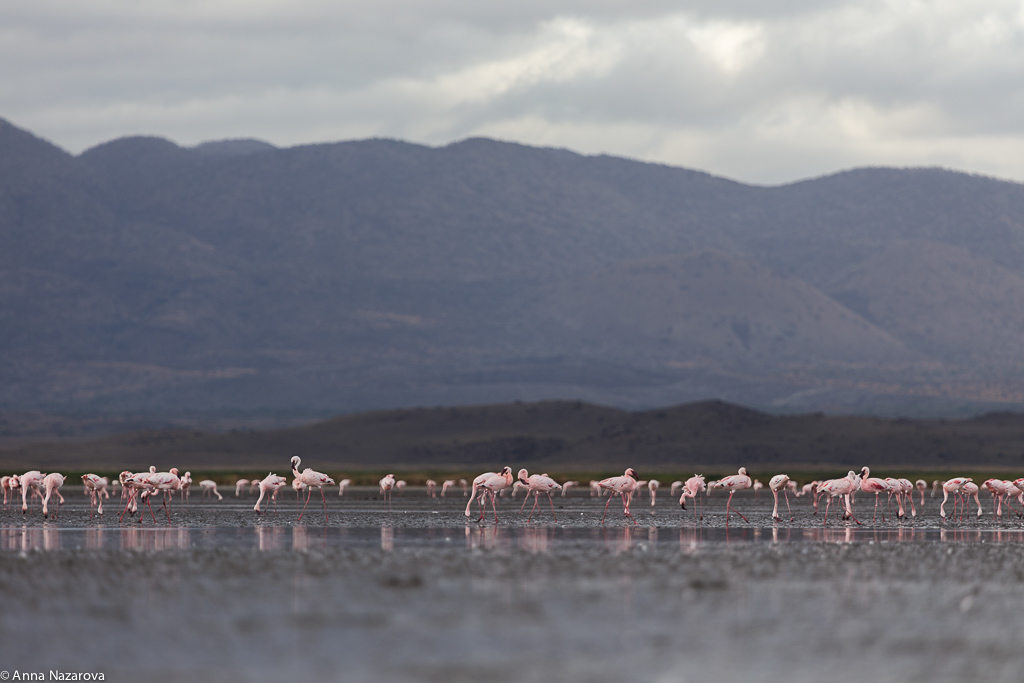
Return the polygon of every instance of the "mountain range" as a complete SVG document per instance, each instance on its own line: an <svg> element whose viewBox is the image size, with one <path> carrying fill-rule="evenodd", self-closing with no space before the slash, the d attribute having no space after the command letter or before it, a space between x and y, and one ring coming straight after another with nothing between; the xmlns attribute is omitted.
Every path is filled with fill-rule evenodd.
<svg viewBox="0 0 1024 683"><path fill-rule="evenodd" d="M962 415L1024 407L1024 184L932 168L864 168L781 186L751 186L684 168L479 139L434 147L380 139L280 148L255 140L226 140L187 148L153 137L124 137L74 155L0 119L0 412L75 415L148 415L154 420L210 415L257 419L305 419L371 409L575 398L633 410L717 398L773 412L873 413L887 415Z"/></svg>

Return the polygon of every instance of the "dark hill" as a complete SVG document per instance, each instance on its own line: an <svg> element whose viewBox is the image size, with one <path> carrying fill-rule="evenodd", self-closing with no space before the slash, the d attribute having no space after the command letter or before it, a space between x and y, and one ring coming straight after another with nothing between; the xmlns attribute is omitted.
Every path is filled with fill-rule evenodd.
<svg viewBox="0 0 1024 683"><path fill-rule="evenodd" d="M475 139L437 148L388 140L367 140L280 149L254 140L228 140L187 148L159 138L126 138L106 143L75 157L3 121L0 125L0 323L0 411L32 411L73 415L227 416L276 418L404 406L573 398L634 409L714 397L772 410L965 415L993 408L1024 407L1024 371L1018 334L1024 258L1024 185L935 169L862 169L780 187L754 187L681 168ZM719 254L724 266L700 273L708 254Z"/></svg>
<svg viewBox="0 0 1024 683"><path fill-rule="evenodd" d="M401 469L418 472L433 470L482 471L505 465L555 471L618 471L628 466L661 473L727 472L741 465L762 473L790 467L800 470L845 470L867 464L879 471L907 468L934 470L989 468L1002 471L1024 468L1024 415L988 415L968 420L919 420L813 415L775 416L714 401L634 413L577 402L553 402L385 411L344 416L296 428L216 434L187 430L147 431L83 442L31 445L0 450L0 471L21 471L29 466L74 471L86 468L117 470L149 467L250 472L260 470L287 471L289 457L298 452L312 466L331 472Z"/></svg>

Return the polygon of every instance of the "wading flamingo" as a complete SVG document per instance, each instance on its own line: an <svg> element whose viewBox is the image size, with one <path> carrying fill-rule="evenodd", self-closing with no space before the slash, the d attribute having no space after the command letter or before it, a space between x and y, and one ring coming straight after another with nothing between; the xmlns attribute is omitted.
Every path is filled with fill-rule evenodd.
<svg viewBox="0 0 1024 683"><path fill-rule="evenodd" d="M326 485L331 485L335 484L334 480L330 477L323 473L307 468L300 473L298 468L301 464L301 458L297 455L291 457L291 464L294 478L303 483L307 488L306 502L300 515L299 520L300 522L311 496L312 489L316 488L320 491L322 496L325 514L325 523L329 520L326 505L326 499L323 493L322 487Z"/></svg>
<svg viewBox="0 0 1024 683"><path fill-rule="evenodd" d="M699 520L703 519L702 511L699 513L700 501L697 495L706 490L705 476L696 474L684 483L682 487L683 490L679 499L680 507L685 511L685 499L688 497L692 499L694 503L694 517L696 522L699 515Z"/></svg>
<svg viewBox="0 0 1024 683"><path fill-rule="evenodd" d="M42 510L45 518L48 514L48 503L52 495L56 493L58 501L53 517L57 518L60 505L64 503L63 497L58 490L65 483L65 477L58 473L49 473L43 479L41 488L45 491L42 503Z"/></svg>
<svg viewBox="0 0 1024 683"><path fill-rule="evenodd" d="M608 507L612 498L616 495L620 496L623 502L624 510L624 515L632 520L634 524L637 524L630 511L630 504L633 493L637 490L638 484L633 468L627 468L622 476L613 477L602 480L598 482L601 489L608 491L609 495L601 522L603 526L607 513Z"/></svg>
<svg viewBox="0 0 1024 683"><path fill-rule="evenodd" d="M890 485L883 479L870 477L870 469L866 466L861 469L861 475L860 488L866 493L874 493L876 498L872 522L874 523L879 501L878 497L880 493L890 491ZM885 520L885 515L883 510L883 523Z"/></svg>
<svg viewBox="0 0 1024 683"><path fill-rule="evenodd" d="M954 494L954 501L953 516L955 519L956 513L956 506L960 491L964 484L973 480L971 478L957 477L946 481L942 484L943 496L943 500L940 506L940 516L944 521L946 517L944 506L947 501L950 494Z"/></svg>
<svg viewBox="0 0 1024 683"><path fill-rule="evenodd" d="M269 492L271 495L271 499L274 503L276 515L277 511L277 492L288 484L285 477L268 472L268 476L261 480L257 480L260 492L259 497L254 506L254 510L256 514L262 514L260 508L260 504L264 497Z"/></svg>
<svg viewBox="0 0 1024 683"><path fill-rule="evenodd" d="M526 496L523 506L524 507L530 496L530 492L534 494L534 505L528 518L528 523L532 520L532 516L538 505L540 492L546 494L549 500L555 522L557 522L557 516L554 509L551 495L552 491L556 491L564 488L546 474L539 474L529 475L527 469L521 469L518 473L518 482L522 483L527 489Z"/></svg>
<svg viewBox="0 0 1024 683"><path fill-rule="evenodd" d="M788 485L791 481L787 474L780 474L772 477L769 482L769 487L772 492L774 499L774 507L772 515L773 520L778 521L782 521L778 514L778 494L781 489L787 503L787 508L791 516L790 522L794 520L788 498Z"/></svg>
<svg viewBox="0 0 1024 683"><path fill-rule="evenodd" d="M394 475L389 473L379 481L380 492L388 502L389 513L391 510L391 505L392 489L394 488L396 481Z"/></svg>
<svg viewBox="0 0 1024 683"><path fill-rule="evenodd" d="M752 482L745 467L741 467L736 475L732 475L724 478L716 482L715 486L726 489L730 492L726 508L727 513L726 520L728 526L729 515L730 511L736 512L745 522L748 521L743 515L731 507L731 501L736 491L746 489L752 487Z"/></svg>
<svg viewBox="0 0 1024 683"><path fill-rule="evenodd" d="M496 513L496 501L498 493L512 486L513 478L510 467L504 466L500 473L485 473L475 478L473 482L473 491L466 508L466 516L470 516L469 510L475 495L480 500L481 514L477 521L483 520L486 506L486 497L490 496L496 524L498 520Z"/></svg>

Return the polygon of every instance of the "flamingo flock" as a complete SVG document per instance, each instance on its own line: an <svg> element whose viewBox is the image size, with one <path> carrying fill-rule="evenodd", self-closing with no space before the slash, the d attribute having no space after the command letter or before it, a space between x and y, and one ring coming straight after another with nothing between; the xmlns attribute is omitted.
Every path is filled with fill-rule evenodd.
<svg viewBox="0 0 1024 683"><path fill-rule="evenodd" d="M822 498L826 501L822 523L828 525L834 504L837 519L863 525L854 512L856 494L874 495L871 523L894 516L898 520L917 516L929 487L924 480L872 477L868 466L839 478L809 482L800 486L785 473L770 477L767 487L775 498L771 516L774 523L784 522L779 510L781 493L790 523L795 521L790 499L810 496L815 516ZM176 467L160 473L153 467L144 472L122 471L115 481L91 473L80 476L86 494L90 499L90 517L104 514L103 503L114 487L121 486L119 521L137 514L142 522L147 508L152 522L157 522L151 499L159 495L168 524L176 491L187 508L192 479L190 471L181 475ZM531 474L522 468L514 478L508 466L481 474L472 481L448 479L441 486L440 497L448 497L461 488L467 502L464 515L471 518L474 501L479 507L478 523L485 519L489 502L494 522L498 522L497 498L525 491L520 515L532 496L533 504L526 520L529 524L537 512L542 494L547 497L554 522L559 522L552 495L559 492L564 497L571 488L579 486L579 481L557 482L546 474ZM993 520L1012 513L1024 519L1024 477L1015 480L989 479L979 485L967 476L932 482L932 498L943 493L938 515L943 524L963 523L970 513L979 519L984 514L981 493L990 494ZM755 492L764 487L741 466L736 474L708 482L702 474L672 482L669 490L684 512L689 498L695 523L704 520L704 502L717 488L730 493L725 504L725 525L734 513L747 523L749 519L732 504L736 493L748 490ZM37 499L44 518L57 517L64 499L59 489L66 483L63 475L32 470L21 475L0 477L4 510L20 495L25 515ZM620 497L626 523L638 524L630 505L645 490L654 509L660 484L659 480L639 480L634 468L627 468L622 475L590 482L590 496L607 497L600 523L605 524L612 497ZM293 456L290 462L293 477L291 485L299 500L306 496L297 520L303 520L315 488L321 493L325 523L329 519L324 487L336 485L333 477L308 467L300 471L301 457ZM235 497L248 493L259 494L252 511L258 515L266 514L271 504L278 513L278 493L290 484L286 477L269 472L265 478L239 479L235 482ZM403 492L407 483L390 473L379 481L380 493L391 512L393 491ZM213 479L198 482L204 496L224 500ZM427 479L427 496L436 497L437 482ZM342 478L338 494L343 497L352 480Z"/></svg>

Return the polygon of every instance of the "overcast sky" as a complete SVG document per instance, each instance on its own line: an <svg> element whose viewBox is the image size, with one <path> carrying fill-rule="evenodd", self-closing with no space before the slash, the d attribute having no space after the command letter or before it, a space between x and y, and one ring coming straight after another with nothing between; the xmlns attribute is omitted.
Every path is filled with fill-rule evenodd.
<svg viewBox="0 0 1024 683"><path fill-rule="evenodd" d="M988 0L913 1L712 0L695 2L514 1L312 0L4 0L0 7L0 116L73 152L128 134L160 135L187 146L211 139L256 137L280 146L381 136L438 145L476 135L694 167L748 182L776 184L864 165L941 166L1024 181L1024 6L1019 2Z"/></svg>

